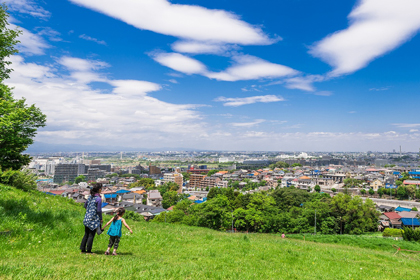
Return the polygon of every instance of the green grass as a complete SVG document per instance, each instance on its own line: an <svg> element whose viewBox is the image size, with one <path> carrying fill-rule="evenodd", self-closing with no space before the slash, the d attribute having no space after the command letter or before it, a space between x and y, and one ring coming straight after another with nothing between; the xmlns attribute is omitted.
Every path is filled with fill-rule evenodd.
<svg viewBox="0 0 420 280"><path fill-rule="evenodd" d="M0 234L0 279L403 279L417 279L420 272L419 259L415 254L394 256L392 251L363 248L341 244L325 244L287 238L282 240L278 235L260 234L232 234L181 225L127 221L134 231L134 235L127 235L125 229L120 243L119 256L107 256L103 255L108 243L107 235L96 236L93 250L97 255L81 255L78 249L84 231L82 223L84 212L83 208L63 198L49 196L39 193L27 193L11 188L0 186L0 231L13 230L8 234Z"/></svg>
<svg viewBox="0 0 420 280"><path fill-rule="evenodd" d="M395 240L395 238L383 238L381 233L377 234L357 235L317 235L305 234L307 235L299 234L289 235L288 237L293 239L311 241L311 242L320 243L338 244L349 245L364 248L378 250L390 252L396 252L395 246L399 247L403 249L411 250L420 252L420 242L411 242L399 240Z"/></svg>

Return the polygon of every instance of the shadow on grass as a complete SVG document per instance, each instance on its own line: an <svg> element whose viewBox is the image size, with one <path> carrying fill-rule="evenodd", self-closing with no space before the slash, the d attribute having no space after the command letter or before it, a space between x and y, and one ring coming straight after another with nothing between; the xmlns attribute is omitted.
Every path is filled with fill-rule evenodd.
<svg viewBox="0 0 420 280"><path fill-rule="evenodd" d="M128 255L130 256L134 254L131 252L118 252L117 250L117 254L121 256ZM98 255L105 255L105 251L103 250L96 250L92 251L92 252ZM108 256L112 257L112 252L111 250L111 255Z"/></svg>

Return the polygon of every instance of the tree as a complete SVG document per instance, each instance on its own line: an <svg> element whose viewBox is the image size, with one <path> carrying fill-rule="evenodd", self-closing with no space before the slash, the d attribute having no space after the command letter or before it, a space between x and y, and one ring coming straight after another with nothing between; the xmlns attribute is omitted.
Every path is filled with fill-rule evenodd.
<svg viewBox="0 0 420 280"><path fill-rule="evenodd" d="M366 190L365 189L361 189L360 191L362 195L365 195L366 194Z"/></svg>
<svg viewBox="0 0 420 280"><path fill-rule="evenodd" d="M290 166L295 167L302 167L302 164L298 163L294 163Z"/></svg>
<svg viewBox="0 0 420 280"><path fill-rule="evenodd" d="M269 165L270 170L271 169L280 168L287 168L289 167L289 163L288 165L287 163L282 161L279 161L274 164Z"/></svg>
<svg viewBox="0 0 420 280"><path fill-rule="evenodd" d="M11 89L3 83L6 78L7 80L12 69L8 67L12 63L6 59L18 52L14 46L19 42L17 38L21 31L8 29L8 16L7 9L4 5L0 5L0 92L0 167L4 170L8 169L19 170L25 165L30 164L31 156L21 154L32 144L38 128L45 126L46 116L37 108L33 105L29 106L25 103L26 99L14 99Z"/></svg>
<svg viewBox="0 0 420 280"><path fill-rule="evenodd" d="M384 193L384 192L383 188L379 188L377 192L380 198L381 197L382 197Z"/></svg>
<svg viewBox="0 0 420 280"><path fill-rule="evenodd" d="M207 176L209 177L214 174L219 172L219 170L214 169L209 171L208 170Z"/></svg>
<svg viewBox="0 0 420 280"><path fill-rule="evenodd" d="M135 182L130 185L130 188L140 187L144 187L144 188L149 190L152 189L156 189L155 185L155 181L153 179L149 178L142 178L136 182Z"/></svg>
<svg viewBox="0 0 420 280"><path fill-rule="evenodd" d="M337 191L335 190L337 189L333 188L330 190L334 193Z"/></svg>
<svg viewBox="0 0 420 280"><path fill-rule="evenodd" d="M319 193L321 190L320 186L319 185L315 185L314 190Z"/></svg>
<svg viewBox="0 0 420 280"><path fill-rule="evenodd" d="M375 192L371 187L368 192L369 192L370 195L374 195Z"/></svg>
<svg viewBox="0 0 420 280"><path fill-rule="evenodd" d="M74 182L77 184L81 182L86 182L86 179L84 175L80 175L76 177Z"/></svg>

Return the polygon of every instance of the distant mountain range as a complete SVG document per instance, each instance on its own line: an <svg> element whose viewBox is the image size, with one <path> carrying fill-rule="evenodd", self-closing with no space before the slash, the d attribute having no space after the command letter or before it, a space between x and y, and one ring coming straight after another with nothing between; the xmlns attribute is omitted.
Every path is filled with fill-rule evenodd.
<svg viewBox="0 0 420 280"><path fill-rule="evenodd" d="M126 147L112 146L90 145L64 144L53 144L40 142L36 142L28 148L25 152L30 154L43 153L66 152L119 152L121 151L126 152L147 151L145 152L166 151L205 151L203 150L194 149L188 148L175 148L171 147L153 148L140 148Z"/></svg>

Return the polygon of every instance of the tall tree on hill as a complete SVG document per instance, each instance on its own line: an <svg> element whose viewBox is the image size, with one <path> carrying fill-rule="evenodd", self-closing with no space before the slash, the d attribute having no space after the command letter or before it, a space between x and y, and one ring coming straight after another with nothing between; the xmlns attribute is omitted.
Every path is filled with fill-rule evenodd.
<svg viewBox="0 0 420 280"><path fill-rule="evenodd" d="M7 59L18 52L15 46L18 42L17 38L21 32L17 30L9 29L7 7L4 5L0 5L0 168L4 170L7 169L19 170L25 165L29 164L31 157L22 153L32 144L38 128L45 126L46 117L38 108L33 105L29 106L25 103L26 99L14 99L11 88L4 84L4 80L8 79L12 69L8 66L12 63Z"/></svg>

